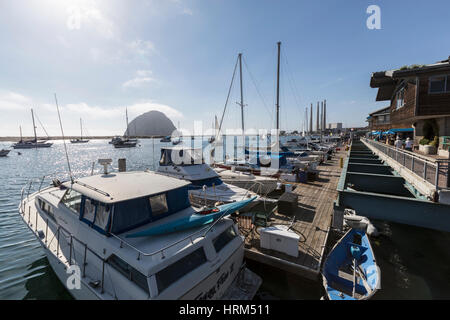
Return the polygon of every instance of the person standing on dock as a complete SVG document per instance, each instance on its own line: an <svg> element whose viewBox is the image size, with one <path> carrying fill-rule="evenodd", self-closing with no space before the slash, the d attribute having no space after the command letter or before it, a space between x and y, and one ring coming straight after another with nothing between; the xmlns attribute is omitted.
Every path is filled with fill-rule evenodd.
<svg viewBox="0 0 450 320"><path fill-rule="evenodd" d="M410 151L412 151L413 143L413 141L408 137L406 140L405 146L405 150Z"/></svg>
<svg viewBox="0 0 450 320"><path fill-rule="evenodd" d="M401 149L403 145L402 139L401 141L398 135L394 144L395 147Z"/></svg>

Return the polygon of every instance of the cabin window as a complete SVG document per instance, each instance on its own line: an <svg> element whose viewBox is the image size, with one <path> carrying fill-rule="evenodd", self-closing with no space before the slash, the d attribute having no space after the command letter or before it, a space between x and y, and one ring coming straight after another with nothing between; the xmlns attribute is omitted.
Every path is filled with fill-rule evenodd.
<svg viewBox="0 0 450 320"><path fill-rule="evenodd" d="M97 209L95 219L95 225L104 230L106 228L111 210L112 206L107 204L99 203L97 207Z"/></svg>
<svg viewBox="0 0 450 320"><path fill-rule="evenodd" d="M175 282L187 274L200 266L206 262L206 256L203 247L199 248L177 261L155 274L159 293L163 291Z"/></svg>
<svg viewBox="0 0 450 320"><path fill-rule="evenodd" d="M143 274L115 255L111 255L107 260L108 265L109 264L116 270L127 278L134 283L139 287L149 294L149 290L148 286L147 277Z"/></svg>
<svg viewBox="0 0 450 320"><path fill-rule="evenodd" d="M430 77L429 82L429 93L441 93L450 92L450 77L449 75L445 75L443 76L438 76Z"/></svg>
<svg viewBox="0 0 450 320"><path fill-rule="evenodd" d="M38 199L38 203L41 210L45 212L52 220L55 220L53 212L53 209L51 205L44 201L40 199Z"/></svg>
<svg viewBox="0 0 450 320"><path fill-rule="evenodd" d="M237 235L232 225L230 227L213 240L213 244L216 251L217 252L221 251L226 245L234 239Z"/></svg>
<svg viewBox="0 0 450 320"><path fill-rule="evenodd" d="M62 200L62 203L68 208L75 213L79 214L80 212L80 208L82 196L80 193L72 189L69 189L65 194Z"/></svg>
<svg viewBox="0 0 450 320"><path fill-rule="evenodd" d="M156 217L163 214L168 212L168 207L167 203L166 194L159 194L161 195L151 196L149 199L150 204L152 213L152 217Z"/></svg>
<svg viewBox="0 0 450 320"><path fill-rule="evenodd" d="M113 217L113 221L112 232L119 233L127 231L151 221L151 217L147 198L139 198L135 199L117 203L116 202Z"/></svg>
<svg viewBox="0 0 450 320"><path fill-rule="evenodd" d="M86 199L85 201L83 218L92 223L94 222L95 216L96 207L92 200L90 199Z"/></svg>

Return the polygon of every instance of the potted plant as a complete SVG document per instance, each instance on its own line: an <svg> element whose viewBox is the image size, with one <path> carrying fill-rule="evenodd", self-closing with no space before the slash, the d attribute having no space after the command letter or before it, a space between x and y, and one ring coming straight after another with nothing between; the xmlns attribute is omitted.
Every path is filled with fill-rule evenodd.
<svg viewBox="0 0 450 320"><path fill-rule="evenodd" d="M439 143L439 137L437 136L435 136L433 140L431 142L427 139L422 139L419 143L420 145L419 150L423 152L425 154L436 154L437 152L437 147Z"/></svg>

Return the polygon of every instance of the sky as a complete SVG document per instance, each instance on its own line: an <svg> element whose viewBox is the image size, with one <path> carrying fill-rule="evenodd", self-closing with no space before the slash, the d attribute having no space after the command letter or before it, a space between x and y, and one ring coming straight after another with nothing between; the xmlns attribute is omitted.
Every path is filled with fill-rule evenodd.
<svg viewBox="0 0 450 320"><path fill-rule="evenodd" d="M238 53L243 53L243 83L245 128L272 129L275 125L277 42L281 40L280 126L282 130L302 130L306 106L327 99L327 122L342 122L345 127L365 126L368 113L389 104L375 101L377 90L369 87L371 73L413 64L426 64L446 59L450 54L449 16L450 4L448 0L415 1L395 0L319 0L315 1L287 0L30 0L0 0L0 136L18 136L21 125L24 135L33 135L30 108L37 114L38 135L45 135L39 121L50 135L61 135L54 98L56 93L65 135L79 134L79 118L83 119L85 133L91 135L121 135L126 129L125 111L127 107L130 120L142 113L152 110L162 111L178 126L192 131L195 121L202 121L204 130L211 127L215 116L222 116ZM241 127L239 76L237 72L233 85L223 124L224 128L237 128ZM366 11L371 4L380 7L380 29L368 29L366 21L372 15Z"/></svg>

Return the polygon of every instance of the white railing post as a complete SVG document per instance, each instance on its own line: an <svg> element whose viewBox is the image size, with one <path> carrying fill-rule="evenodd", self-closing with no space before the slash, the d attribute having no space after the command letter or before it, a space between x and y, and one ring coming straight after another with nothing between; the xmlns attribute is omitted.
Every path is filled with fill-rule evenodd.
<svg viewBox="0 0 450 320"><path fill-rule="evenodd" d="M439 189L438 185L439 181L439 175L440 163L438 160L436 163L435 183L435 187L437 191Z"/></svg>

